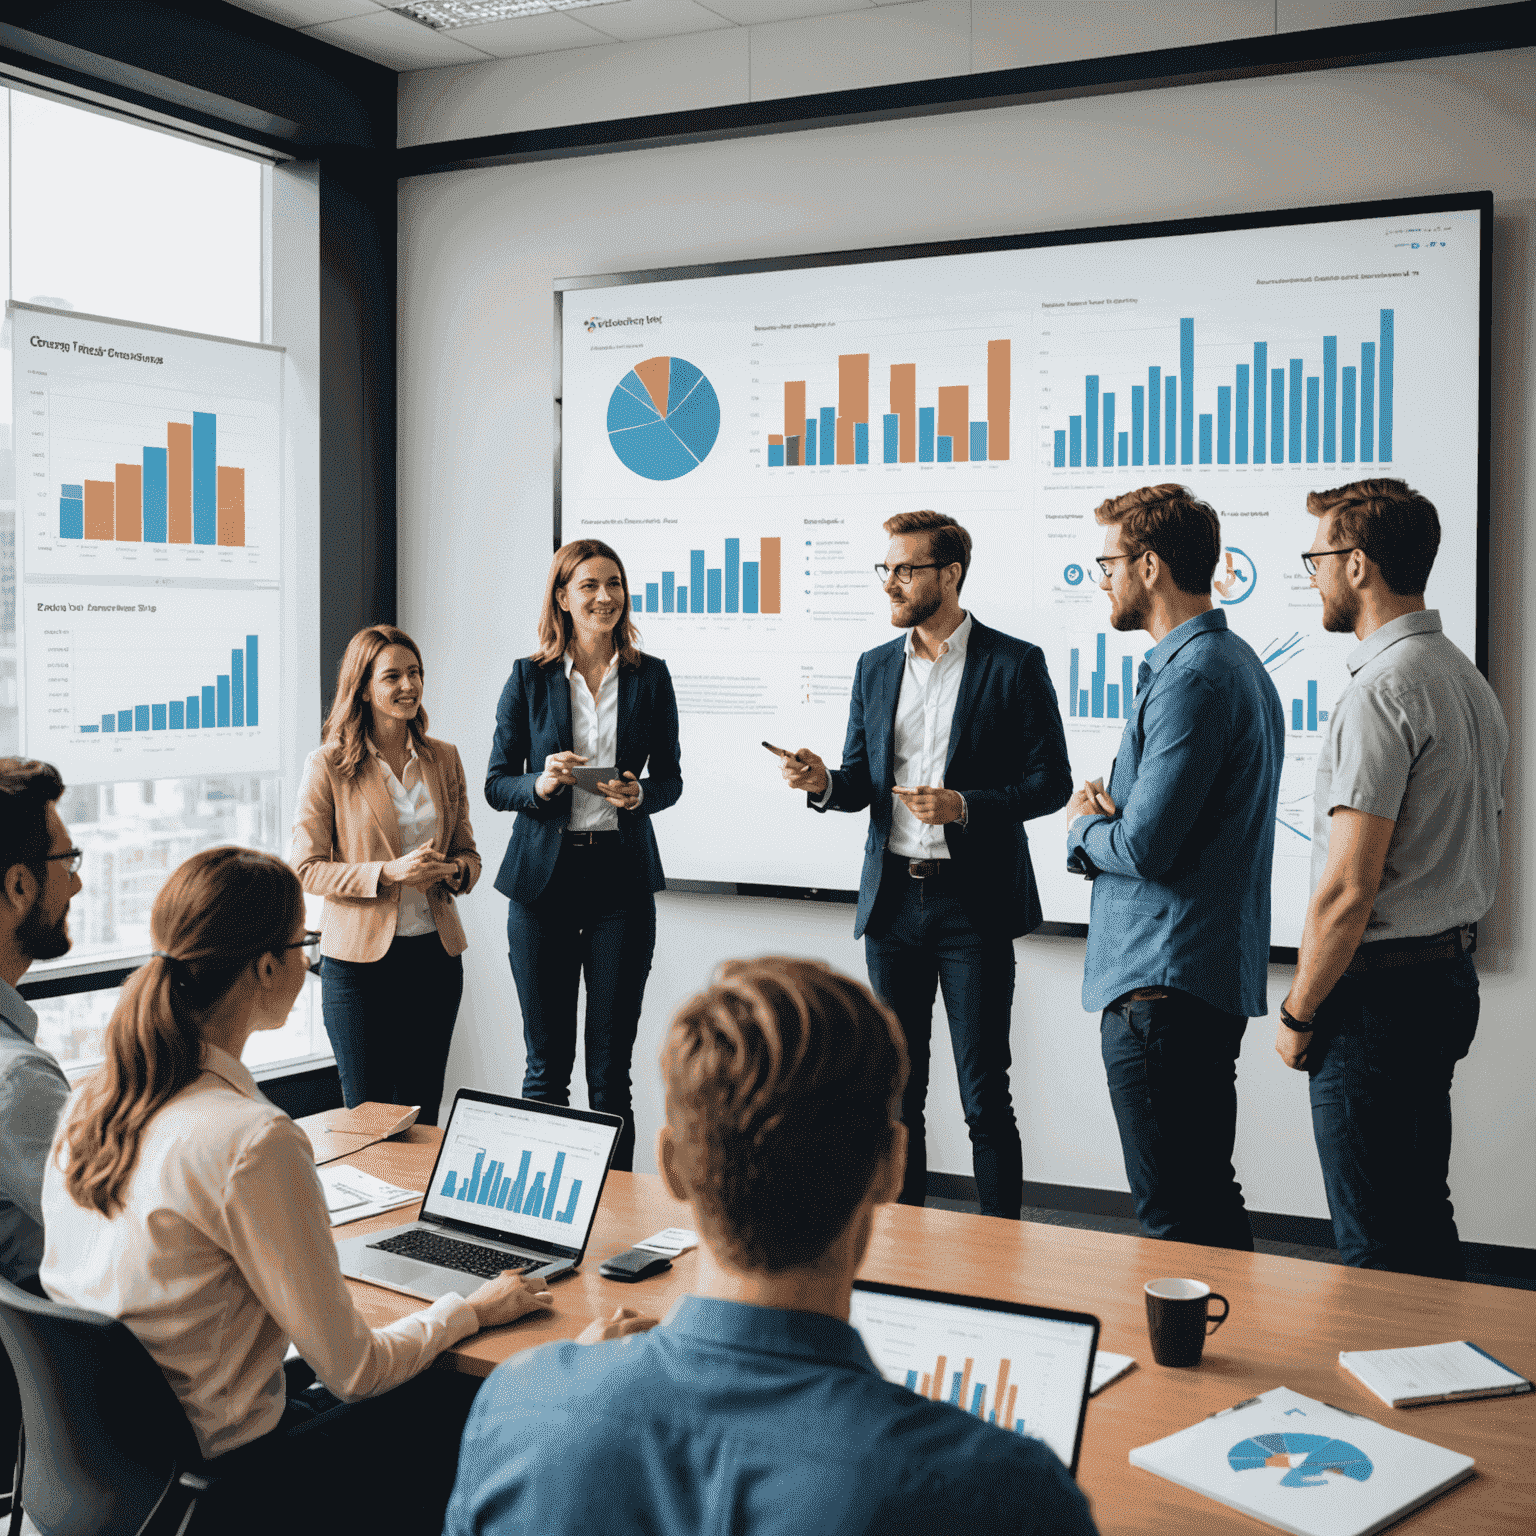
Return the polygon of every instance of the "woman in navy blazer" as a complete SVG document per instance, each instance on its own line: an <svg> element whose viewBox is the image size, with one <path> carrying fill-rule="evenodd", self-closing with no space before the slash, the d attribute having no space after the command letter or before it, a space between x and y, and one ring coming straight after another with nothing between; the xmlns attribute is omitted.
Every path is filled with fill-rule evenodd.
<svg viewBox="0 0 1536 1536"><path fill-rule="evenodd" d="M631 1105L630 1062L655 941L655 891L664 887L664 876L650 817L676 803L682 792L675 694L665 662L640 653L625 570L616 552L598 540L577 540L556 551L547 583L536 654L518 661L501 695L485 793L493 808L519 813L494 886L509 898L509 958L523 1013L526 1059L523 1096L566 1105L575 1058L578 980L586 980L585 1067L589 1106L626 1119L612 1166L631 1169L635 1137ZM576 770L584 765L615 770L592 791L578 787Z"/></svg>

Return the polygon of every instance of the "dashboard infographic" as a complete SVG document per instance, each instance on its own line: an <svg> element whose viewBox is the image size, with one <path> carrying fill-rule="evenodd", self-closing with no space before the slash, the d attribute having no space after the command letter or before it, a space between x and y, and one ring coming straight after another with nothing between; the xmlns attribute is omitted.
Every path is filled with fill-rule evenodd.
<svg viewBox="0 0 1536 1536"><path fill-rule="evenodd" d="M623 556L644 648L668 661L680 702L685 801L654 823L669 879L844 891L857 885L867 817L814 814L784 786L763 739L839 762L857 656L895 636L874 566L885 557L884 518L926 507L956 516L975 540L962 603L978 620L1043 647L1077 778L1108 777L1150 637L1112 630L1094 559L1104 539L1093 508L1134 486L1176 480L1217 509L1224 539L1212 596L1271 671L1287 716L1287 752L1275 837L1273 943L1297 944L1309 889L1313 771L1353 638L1326 634L1301 556L1314 535L1306 493L1374 475L1405 478L1438 506L1444 535L1427 596L1454 642L1477 655L1485 194L1191 223L1174 232L1098 230L928 255L786 263L771 270L682 272L651 281L576 279L562 285L561 538L601 537ZM1047 921L1086 923L1090 886L1064 869L1065 814L1027 826Z"/></svg>

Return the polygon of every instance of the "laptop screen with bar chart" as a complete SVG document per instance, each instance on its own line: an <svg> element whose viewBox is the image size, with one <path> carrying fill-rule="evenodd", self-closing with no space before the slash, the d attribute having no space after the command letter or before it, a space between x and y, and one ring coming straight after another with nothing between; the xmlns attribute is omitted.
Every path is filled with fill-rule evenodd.
<svg viewBox="0 0 1536 1536"><path fill-rule="evenodd" d="M988 1423L1043 1440L1075 1475L1099 1323L1092 1315L862 1281L855 1282L850 1318L882 1375L922 1396L952 1404Z"/></svg>
<svg viewBox="0 0 1536 1536"><path fill-rule="evenodd" d="M469 1228L486 1236L515 1240L545 1251L581 1253L595 1215L621 1121L613 1116L462 1090L456 1097L421 1215Z"/></svg>

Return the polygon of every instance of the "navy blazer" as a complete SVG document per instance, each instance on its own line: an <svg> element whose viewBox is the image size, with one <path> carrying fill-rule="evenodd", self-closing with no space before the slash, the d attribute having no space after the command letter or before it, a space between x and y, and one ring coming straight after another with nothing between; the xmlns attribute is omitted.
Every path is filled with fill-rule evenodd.
<svg viewBox="0 0 1536 1536"><path fill-rule="evenodd" d="M951 730L943 786L963 793L967 804L968 826L953 822L942 829L960 881L958 895L977 932L1015 937L1040 926L1042 915L1023 822L1059 810L1071 797L1072 777L1058 703L1039 647L982 625L974 616ZM879 888L893 818L894 726L905 664L904 636L863 654L856 667L842 766L830 772L832 791L824 809L853 812L871 809L858 901L855 938L865 933Z"/></svg>
<svg viewBox="0 0 1536 1536"><path fill-rule="evenodd" d="M542 668L530 657L518 660L498 702L496 731L485 784L485 798L494 809L519 813L494 885L499 892L522 904L536 901L548 885L560 853L562 835L569 821L572 791L564 788L545 802L533 788L548 755L574 749L568 680L561 662ZM620 837L633 856L649 892L664 888L665 878L650 817L674 804L682 794L676 701L667 665L657 657L643 656L637 669L620 662L616 757L618 772L634 772L644 788L639 808L618 813Z"/></svg>

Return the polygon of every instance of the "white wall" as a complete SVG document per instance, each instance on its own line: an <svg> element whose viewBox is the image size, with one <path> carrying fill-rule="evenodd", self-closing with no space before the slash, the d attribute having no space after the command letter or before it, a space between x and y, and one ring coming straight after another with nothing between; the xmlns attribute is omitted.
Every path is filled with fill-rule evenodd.
<svg viewBox="0 0 1536 1536"><path fill-rule="evenodd" d="M1524 819L1533 785L1527 606L1536 560L1523 528L1531 470L1532 210L1536 195L1536 54L1526 51L1437 63L1327 72L423 177L401 184L400 622L424 644L433 730L460 744L472 784L484 771L498 691L516 655L527 653L550 546L552 280L561 276L747 257L1492 187L1497 207L1495 244L1492 676L1512 728L1501 899L1483 934L1483 1030L1456 1086L1458 1136L1451 1181L1467 1239L1536 1247L1536 1037L1530 996L1536 909ZM1125 1189L1092 1018L1079 1007L1082 941L1032 938L1019 941L1020 980L1014 1015L1015 1094L1029 1180ZM642 1168L660 1111L656 1050L670 1012L724 956L770 950L815 955L862 976L850 908L662 894L658 947L635 1057ZM1254 1209L1326 1215L1302 1077L1282 1069L1272 1052L1273 1022L1252 1024L1240 1072L1239 1172ZM448 1080L516 1092L522 1068L520 1016L505 957L504 906L488 877L462 908L470 938L465 999ZM951 1068L936 1050L930 1131L933 1168L968 1173L971 1164ZM432 138L484 131L483 101L469 101L461 122L452 92L437 92ZM511 824L485 807L477 823L489 873L501 856ZM1276 967L1269 990L1275 1008L1290 978Z"/></svg>

